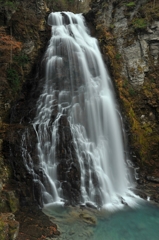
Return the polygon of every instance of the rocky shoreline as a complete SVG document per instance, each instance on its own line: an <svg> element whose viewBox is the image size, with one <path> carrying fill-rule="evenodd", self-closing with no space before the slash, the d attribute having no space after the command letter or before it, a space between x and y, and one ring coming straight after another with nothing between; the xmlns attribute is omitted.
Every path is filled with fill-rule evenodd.
<svg viewBox="0 0 159 240"><path fill-rule="evenodd" d="M141 184L141 179L139 184L137 184L135 191L135 193L141 197L142 198L146 200L147 200L151 201L157 204L159 204L159 185L158 181L157 183L145 180L146 179L143 179Z"/></svg>
<svg viewBox="0 0 159 240"><path fill-rule="evenodd" d="M51 239L56 237L60 235L60 233L57 229L57 225L51 222L47 216L42 212L42 210L35 206L31 207L24 207L20 209L19 210L15 215L18 222L20 222L19 234L18 235L17 240L28 240L26 239L32 240L36 240Z"/></svg>

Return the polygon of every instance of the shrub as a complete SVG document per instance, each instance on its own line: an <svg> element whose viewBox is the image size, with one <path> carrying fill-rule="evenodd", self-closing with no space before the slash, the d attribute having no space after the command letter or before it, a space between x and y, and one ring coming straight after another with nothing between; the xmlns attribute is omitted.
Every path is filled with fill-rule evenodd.
<svg viewBox="0 0 159 240"><path fill-rule="evenodd" d="M0 7L6 7L10 10L16 10L17 6L17 2L7 0L3 1L5 0L0 0Z"/></svg>
<svg viewBox="0 0 159 240"><path fill-rule="evenodd" d="M18 63L18 65L22 66L22 67L26 64L28 63L29 59L27 55L23 53L20 54L13 57L13 60Z"/></svg>
<svg viewBox="0 0 159 240"><path fill-rule="evenodd" d="M117 53L115 56L116 60L119 60L121 58L121 54Z"/></svg>
<svg viewBox="0 0 159 240"><path fill-rule="evenodd" d="M138 94L137 93L133 87L131 87L130 86L129 91L130 96L134 96Z"/></svg>
<svg viewBox="0 0 159 240"><path fill-rule="evenodd" d="M10 67L7 69L7 79L9 83L12 88L12 89L14 92L18 90L19 88L20 83L20 79L18 74L16 70L14 68Z"/></svg>

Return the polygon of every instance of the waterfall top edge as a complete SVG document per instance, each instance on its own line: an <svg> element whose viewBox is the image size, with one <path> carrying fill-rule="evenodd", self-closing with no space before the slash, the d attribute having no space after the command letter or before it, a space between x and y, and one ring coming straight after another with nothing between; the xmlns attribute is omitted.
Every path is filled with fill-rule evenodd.
<svg viewBox="0 0 159 240"><path fill-rule="evenodd" d="M48 17L48 22L47 22L49 26L64 25L62 24L67 25L68 25L72 23L75 24L77 23L77 18L80 17L78 16L83 17L83 13L78 13L76 14L72 12L68 11L60 11L56 12L51 12Z"/></svg>

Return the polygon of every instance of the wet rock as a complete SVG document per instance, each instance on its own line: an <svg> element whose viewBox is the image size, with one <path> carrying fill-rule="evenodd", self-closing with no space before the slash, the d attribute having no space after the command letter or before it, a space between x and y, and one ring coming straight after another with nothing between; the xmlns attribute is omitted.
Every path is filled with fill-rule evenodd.
<svg viewBox="0 0 159 240"><path fill-rule="evenodd" d="M78 216L82 219L87 223L92 225L96 225L97 223L97 221L95 217L90 215L87 213L82 213Z"/></svg>
<svg viewBox="0 0 159 240"><path fill-rule="evenodd" d="M156 178L152 176L147 176L146 179L147 180L151 182L159 183L159 178Z"/></svg>
<svg viewBox="0 0 159 240"><path fill-rule="evenodd" d="M86 205L88 208L97 209L97 205L96 207L93 203L87 202Z"/></svg>
<svg viewBox="0 0 159 240"><path fill-rule="evenodd" d="M71 132L68 121L66 116L63 115L60 120L59 123L59 140L57 146L56 145L57 151L57 161L59 162L57 167L58 177L59 181L61 182L61 186L63 191L63 195L64 195L67 202L67 204L75 205L79 203L80 201L80 180L81 182L80 175L80 169L75 150L74 146Z"/></svg>
<svg viewBox="0 0 159 240"><path fill-rule="evenodd" d="M128 205L124 198L121 198L121 202L123 205L128 206Z"/></svg>
<svg viewBox="0 0 159 240"><path fill-rule="evenodd" d="M138 189L136 188L134 191L135 194L146 200L147 200L147 195L144 190Z"/></svg>

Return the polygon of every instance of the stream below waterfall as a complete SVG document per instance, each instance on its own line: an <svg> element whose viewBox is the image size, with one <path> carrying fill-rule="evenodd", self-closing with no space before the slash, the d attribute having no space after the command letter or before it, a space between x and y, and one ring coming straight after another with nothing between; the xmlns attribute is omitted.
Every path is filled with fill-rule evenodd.
<svg viewBox="0 0 159 240"><path fill-rule="evenodd" d="M92 209L83 209L70 207L54 206L50 206L43 209L44 213L50 216L53 221L57 223L61 234L57 239L60 240L124 240L159 240L159 207L143 200L141 200L135 208L123 207L122 211L120 210L112 212L104 210L96 211Z"/></svg>

